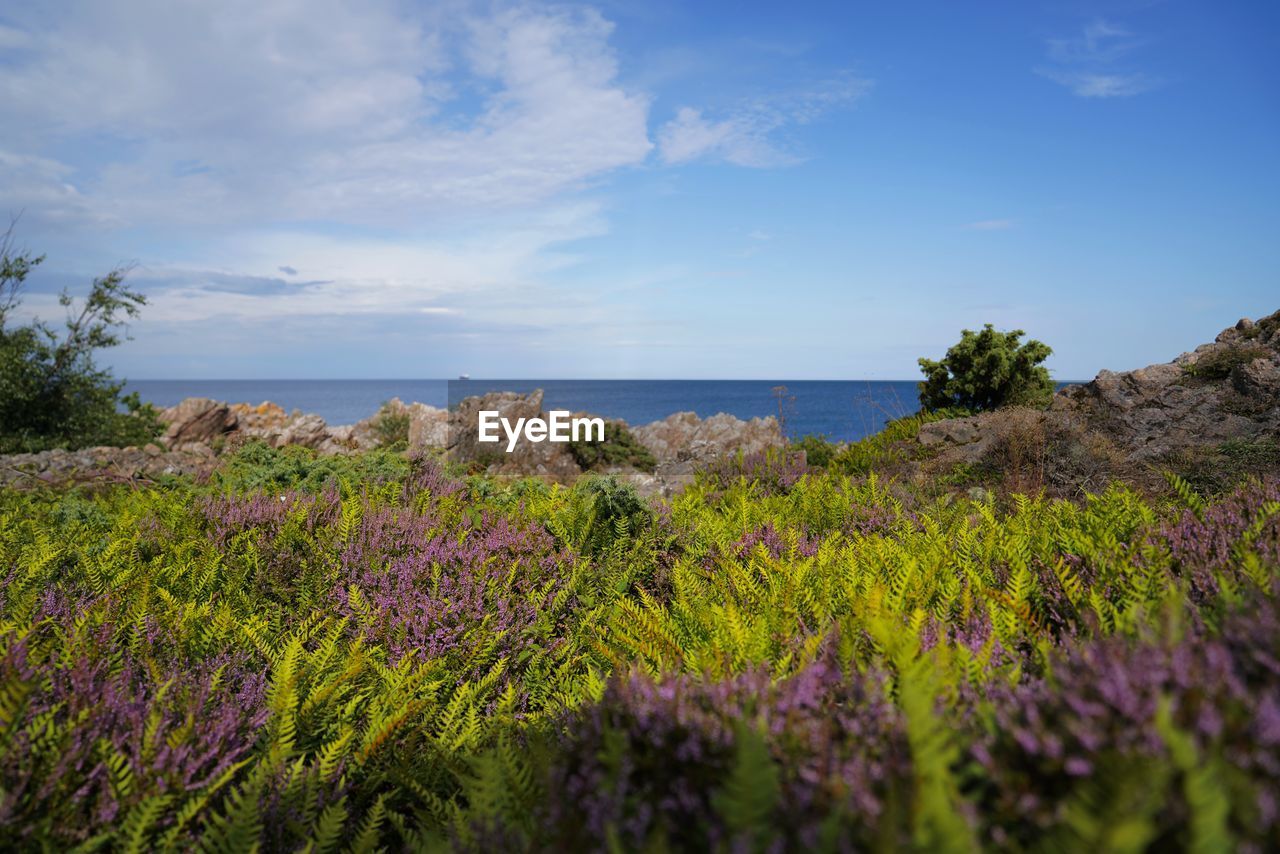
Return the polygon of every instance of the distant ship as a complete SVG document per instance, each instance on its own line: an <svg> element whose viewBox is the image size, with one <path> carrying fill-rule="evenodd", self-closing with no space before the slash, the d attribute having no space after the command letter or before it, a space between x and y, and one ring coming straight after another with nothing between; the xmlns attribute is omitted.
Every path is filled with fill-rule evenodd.
<svg viewBox="0 0 1280 854"><path fill-rule="evenodd" d="M471 378L469 374L464 373L459 375L458 379L463 381L468 380Z"/></svg>

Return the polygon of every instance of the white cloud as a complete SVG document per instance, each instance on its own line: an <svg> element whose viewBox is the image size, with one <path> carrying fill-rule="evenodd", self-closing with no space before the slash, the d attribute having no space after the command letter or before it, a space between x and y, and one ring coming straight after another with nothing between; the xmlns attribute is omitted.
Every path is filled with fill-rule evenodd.
<svg viewBox="0 0 1280 854"><path fill-rule="evenodd" d="M1151 90L1159 85L1159 81L1144 72L1115 66L1144 43L1126 29L1114 23L1099 19L1088 24L1078 36L1049 40L1047 47L1049 65L1036 69L1036 73L1062 85L1079 97L1098 98L1129 97Z"/></svg>
<svg viewBox="0 0 1280 854"><path fill-rule="evenodd" d="M216 4L170 0L64 0L25 7L8 18L0 45L21 45L0 63L0 201L22 217L23 239L36 246L89 244L100 256L139 258L131 279L150 299L139 332L193 350L243 329L244 346L265 327L304 338L307 326L363 325L371 347L378 346L377 324L445 323L472 329L499 323L528 328L567 328L601 319L592 294L556 287L550 274L576 261L567 244L605 231L600 204L584 192L605 175L648 159L648 98L619 84L609 23L590 9L476 7L459 1L408 6L395 0L233 0ZM41 293L32 293L27 310L56 318L60 311ZM129 352L149 351L141 337Z"/></svg>
<svg viewBox="0 0 1280 854"><path fill-rule="evenodd" d="M1143 93L1155 87L1157 82L1142 73L1114 74L1061 71L1047 69L1039 72L1044 76L1066 87L1074 94L1081 97L1094 98L1127 97Z"/></svg>
<svg viewBox="0 0 1280 854"><path fill-rule="evenodd" d="M1048 44L1048 55L1050 60L1061 63L1095 63L1116 61L1141 43L1125 28L1102 19L1098 19L1085 26L1080 35L1069 38L1049 39Z"/></svg>
<svg viewBox="0 0 1280 854"><path fill-rule="evenodd" d="M78 180L78 190L102 215L131 225L236 223L250 216L275 220L323 220L397 227L407 220L538 202L612 170L643 161L649 152L646 98L621 88L607 41L611 27L594 12L511 10L480 20L455 3L407 18L393 2L242 0L216 4L118 0L111 2L64 2L33 8L19 24L29 48L0 68L0 122L14 130L10 147L23 154L83 149L94 166ZM20 194L6 181L0 192L11 201L38 200L48 191L29 188Z"/></svg>
<svg viewBox="0 0 1280 854"><path fill-rule="evenodd" d="M684 163L706 157L714 157L739 166L764 167L790 164L794 159L776 148L767 136L780 125L775 118L748 114L715 121L707 119L700 110L684 106L658 133L659 150L665 162L673 164Z"/></svg>
<svg viewBox="0 0 1280 854"><path fill-rule="evenodd" d="M672 165L703 159L718 159L735 165L760 168L791 165L802 159L777 140L776 133L788 125L809 123L834 110L855 102L870 90L870 81L846 75L806 90L757 99L738 105L722 117L709 118L702 109L684 106L658 132L658 148L663 160Z"/></svg>

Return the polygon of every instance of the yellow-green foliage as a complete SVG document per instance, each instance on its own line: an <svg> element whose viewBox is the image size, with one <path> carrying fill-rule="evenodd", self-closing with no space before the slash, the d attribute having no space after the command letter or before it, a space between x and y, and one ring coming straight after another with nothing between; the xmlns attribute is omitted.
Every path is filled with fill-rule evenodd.
<svg viewBox="0 0 1280 854"><path fill-rule="evenodd" d="M355 850L513 844L555 848L567 832L547 810L581 724L609 707L610 676L716 685L763 672L777 686L833 662L845 680L880 674L910 779L879 814L877 836L931 851L1000 844L983 818L1001 802L971 780L981 724L955 725L965 714L994 715L973 698L1050 678L1061 650L1116 635L1146 637L1192 620L1214 625L1233 604L1270 596L1275 580L1275 502L1218 510L1187 494L1193 513L1154 505L1119 484L1078 504L1018 496L1007 506L955 498L908 504L877 478L813 471L785 490L701 482L664 506L647 510L614 486L586 489L453 481L431 467L364 482L346 481L310 492L243 486L253 478L141 491L0 493L0 829L17 848L62 847ZM1273 833L1246 812L1251 785L1235 776L1236 795L1223 795L1224 761L1219 743L1186 735L1187 721L1166 709L1152 726L1169 751L1149 780L1168 778L1154 793L1103 791L1096 777L1064 788L1055 839L1104 839L1096 818L1108 799L1154 797L1129 839L1149 840L1174 824L1196 850ZM786 818L797 783L786 736L745 723L725 731L734 748L707 761L706 803L728 834L701 824L670 844L697 847L733 837L763 846ZM1186 525L1208 525L1226 551L1200 554L1177 537ZM835 810L816 839L846 840L848 805ZM822 804L844 790L823 785Z"/></svg>

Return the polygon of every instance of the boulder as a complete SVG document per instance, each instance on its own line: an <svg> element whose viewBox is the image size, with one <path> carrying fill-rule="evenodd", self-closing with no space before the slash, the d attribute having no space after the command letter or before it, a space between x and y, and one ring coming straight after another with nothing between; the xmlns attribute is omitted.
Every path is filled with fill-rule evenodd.
<svg viewBox="0 0 1280 854"><path fill-rule="evenodd" d="M326 423L321 416L313 414L304 414L290 419L278 435L273 444L277 447L283 447L289 445L295 445L317 449L330 438Z"/></svg>
<svg viewBox="0 0 1280 854"><path fill-rule="evenodd" d="M410 451L418 451L429 448L444 448L448 446L449 430L449 411L418 402L407 405L410 421L408 442Z"/></svg>
<svg viewBox="0 0 1280 854"><path fill-rule="evenodd" d="M377 447L383 442L378 427L380 420L388 414L408 416L408 447L412 452L432 448L446 448L448 441L448 411L419 402L406 403L398 398L393 398L381 407L378 412L345 429L349 430L349 442L353 449L362 450Z"/></svg>
<svg viewBox="0 0 1280 854"><path fill-rule="evenodd" d="M238 417L226 403L205 398L188 398L173 407L163 410L160 414L160 420L167 425L161 441L167 446L172 447L192 443L207 443L234 431L238 425Z"/></svg>
<svg viewBox="0 0 1280 854"><path fill-rule="evenodd" d="M750 454L785 445L786 441L775 417L755 418L746 421L722 412L702 420L694 412L680 412L646 425L632 428L630 433L654 455L660 465L675 463L695 464L711 460L720 455L738 453Z"/></svg>
<svg viewBox="0 0 1280 854"><path fill-rule="evenodd" d="M505 419L513 426L519 419L546 418L542 409L543 391L539 389L530 393L500 392L465 398L448 414L446 444L448 454L453 458L485 466L489 472L502 475L519 476L537 475L557 480L571 480L583 472L564 443L520 441L510 453L499 430L500 442L491 444L479 442L479 412L496 410L498 419Z"/></svg>

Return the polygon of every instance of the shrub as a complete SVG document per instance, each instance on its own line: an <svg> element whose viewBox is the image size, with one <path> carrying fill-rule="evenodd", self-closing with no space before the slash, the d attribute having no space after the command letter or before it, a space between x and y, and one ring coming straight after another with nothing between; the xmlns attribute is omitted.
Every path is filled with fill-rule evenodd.
<svg viewBox="0 0 1280 854"><path fill-rule="evenodd" d="M914 442L924 424L964 414L962 411L943 409L931 412L924 412L891 420L878 432L846 446L835 454L828 466L849 475L865 475L874 471L883 471L911 458L920 452L920 446Z"/></svg>
<svg viewBox="0 0 1280 854"><path fill-rule="evenodd" d="M827 440L825 435L807 435L802 438L791 443L791 448L796 451L804 451L807 466L818 468L826 468L840 451L840 446Z"/></svg>
<svg viewBox="0 0 1280 854"><path fill-rule="evenodd" d="M1048 346L1034 339L1019 343L1024 331L1000 332L987 323L979 333L963 329L961 340L950 348L940 362L921 357L918 362L926 379L918 385L922 408L927 411L954 407L973 412L993 410L1008 405L1036 406L1046 404L1052 395L1054 386L1047 369L1040 364L1053 352Z"/></svg>
<svg viewBox="0 0 1280 854"><path fill-rule="evenodd" d="M771 448L763 451L747 454L725 455L717 458L697 472L699 480L714 490L725 490L740 482L753 484L766 494L785 494L810 471L804 454L788 449Z"/></svg>
<svg viewBox="0 0 1280 854"><path fill-rule="evenodd" d="M409 433L411 420L407 409L402 406L395 406L391 401L383 403L373 421L373 429L380 447L407 447L409 440Z"/></svg>
<svg viewBox="0 0 1280 854"><path fill-rule="evenodd" d="M1187 481L1196 491L1206 495L1217 495L1228 491L1249 477L1280 474L1280 440L1264 436L1253 439L1240 439L1230 440L1217 446L1198 447L1181 450L1164 461L1167 468Z"/></svg>
<svg viewBox="0 0 1280 854"><path fill-rule="evenodd" d="M652 472L656 467L656 461L651 452L635 438L622 422L605 422L603 442L581 440L570 442L568 446L569 452L582 469L589 470L607 466L629 466L645 472Z"/></svg>
<svg viewBox="0 0 1280 854"><path fill-rule="evenodd" d="M608 548L617 540L636 536L649 526L652 515L633 487L611 476L583 478L573 489L574 502L586 526L576 538L578 548L586 554L598 554Z"/></svg>
<svg viewBox="0 0 1280 854"><path fill-rule="evenodd" d="M214 484L238 492L266 490L275 493L294 490L316 492L338 485L344 480L354 483L380 483L403 478L409 473L410 463L402 455L382 450L354 456L321 456L311 449L292 445L277 449L258 441L246 443L223 458L224 462L213 475Z"/></svg>
<svg viewBox="0 0 1280 854"><path fill-rule="evenodd" d="M94 351L119 345L126 320L137 316L146 298L124 287L124 271L117 270L95 280L87 297L78 304L65 290L58 301L68 312L63 334L38 319L14 328L7 324L10 313L21 304L21 291L29 272L41 263L44 257L14 250L8 233L0 239L0 452L33 452L54 448L74 449L102 445L142 445L159 435L161 428L156 411L135 394L123 394L124 384L93 363Z"/></svg>
<svg viewBox="0 0 1280 854"><path fill-rule="evenodd" d="M1232 347L1217 349L1200 357L1194 362L1183 366L1183 372L1188 376L1204 379L1226 379L1236 367L1250 363L1256 359L1270 357L1270 351L1262 347L1252 347Z"/></svg>

